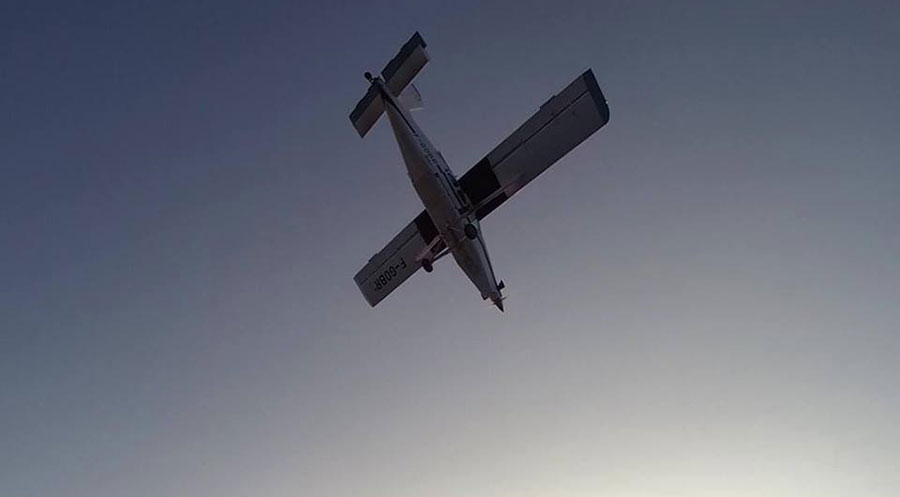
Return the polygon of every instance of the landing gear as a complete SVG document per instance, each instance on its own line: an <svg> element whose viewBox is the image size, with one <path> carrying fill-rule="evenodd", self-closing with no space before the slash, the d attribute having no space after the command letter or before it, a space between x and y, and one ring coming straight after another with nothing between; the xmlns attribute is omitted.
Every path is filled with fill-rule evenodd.
<svg viewBox="0 0 900 497"><path fill-rule="evenodd" d="M475 240L478 235L478 230L473 224L469 223L464 226L464 233L467 238L471 240Z"/></svg>
<svg viewBox="0 0 900 497"><path fill-rule="evenodd" d="M427 273L431 273L433 270L432 260L424 259L420 262L422 267Z"/></svg>

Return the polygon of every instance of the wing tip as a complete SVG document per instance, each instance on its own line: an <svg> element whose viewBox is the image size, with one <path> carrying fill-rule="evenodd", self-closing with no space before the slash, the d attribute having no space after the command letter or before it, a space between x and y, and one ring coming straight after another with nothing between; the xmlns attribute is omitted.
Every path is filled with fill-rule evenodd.
<svg viewBox="0 0 900 497"><path fill-rule="evenodd" d="M420 34L418 30L414 32L414 33L410 39L407 44L419 45L424 48L428 46Z"/></svg>
<svg viewBox="0 0 900 497"><path fill-rule="evenodd" d="M602 120L601 127L609 121L610 113L607 101L600 88L592 69L589 68L583 73L582 78L595 103L597 109L601 116Z"/></svg>

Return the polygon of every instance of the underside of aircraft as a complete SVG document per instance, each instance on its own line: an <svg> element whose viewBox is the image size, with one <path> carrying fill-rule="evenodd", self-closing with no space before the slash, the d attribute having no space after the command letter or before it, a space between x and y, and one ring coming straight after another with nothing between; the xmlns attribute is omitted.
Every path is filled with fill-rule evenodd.
<svg viewBox="0 0 900 497"><path fill-rule="evenodd" d="M502 311L504 283L496 279L479 222L562 157L607 123L609 119L609 108L592 71L587 70L561 91L543 104L536 113L458 179L408 111L421 107L421 96L411 82L429 60L426 45L419 33L415 33L378 76L365 75L371 86L350 114L350 120L361 137L365 136L382 115L387 113L411 181L425 208L353 277L367 301L373 307L421 268L430 273L435 261L449 254L479 290L483 299L488 299Z"/></svg>

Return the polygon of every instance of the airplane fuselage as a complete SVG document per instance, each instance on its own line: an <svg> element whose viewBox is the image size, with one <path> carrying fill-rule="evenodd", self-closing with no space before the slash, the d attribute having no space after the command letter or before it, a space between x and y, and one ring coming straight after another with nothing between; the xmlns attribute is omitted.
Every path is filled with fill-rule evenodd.
<svg viewBox="0 0 900 497"><path fill-rule="evenodd" d="M498 308L503 309L501 292L492 269L486 246L473 206L459 185L456 178L441 155L422 131L404 106L384 85L379 78L372 82L379 87L390 122L404 160L410 180L445 244L459 266L480 291L483 298L491 300Z"/></svg>

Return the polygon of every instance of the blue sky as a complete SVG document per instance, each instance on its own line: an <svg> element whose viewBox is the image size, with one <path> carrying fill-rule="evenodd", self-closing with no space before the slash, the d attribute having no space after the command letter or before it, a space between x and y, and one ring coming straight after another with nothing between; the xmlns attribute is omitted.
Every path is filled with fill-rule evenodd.
<svg viewBox="0 0 900 497"><path fill-rule="evenodd" d="M446 496L895 495L900 491L899 364L900 225L898 8L891 2L412 2L389 4L189 2L11 2L0 8L0 439L0 494L14 496ZM590 66L610 102L610 123L483 222L496 273L507 283L506 314L489 307L449 259L414 277L375 309L367 307L351 276L421 209L388 128L382 124L360 141L346 117L367 86L361 73L381 67L416 29L426 38L432 60L416 80L427 107L414 116L460 175L556 92Z"/></svg>

